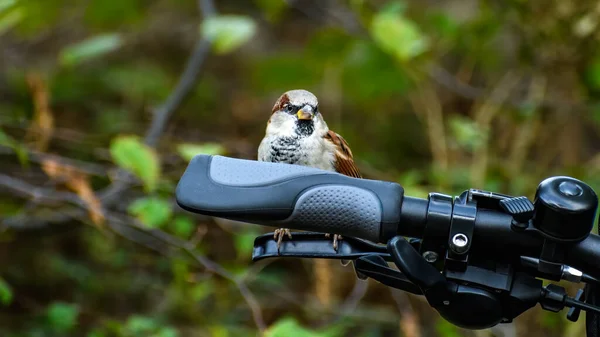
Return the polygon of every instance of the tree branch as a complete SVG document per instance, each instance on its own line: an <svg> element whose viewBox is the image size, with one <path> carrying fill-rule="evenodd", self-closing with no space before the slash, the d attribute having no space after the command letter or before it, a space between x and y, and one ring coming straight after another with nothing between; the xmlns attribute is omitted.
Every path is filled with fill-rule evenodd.
<svg viewBox="0 0 600 337"><path fill-rule="evenodd" d="M199 72L206 57L209 53L211 48L211 42L201 37L197 42L193 52L189 59L177 85L163 104L154 111L154 116L150 127L145 136L145 143L155 148L168 120L190 93L197 81ZM199 0L198 6L200 7L204 20L216 15L216 10L212 0Z"/></svg>
<svg viewBox="0 0 600 337"><path fill-rule="evenodd" d="M34 186L24 181L0 173L0 185L12 191L17 194L35 199L44 202L54 202L59 201L74 204L85 208L85 204L76 194L65 192L60 192L53 189L42 188Z"/></svg>

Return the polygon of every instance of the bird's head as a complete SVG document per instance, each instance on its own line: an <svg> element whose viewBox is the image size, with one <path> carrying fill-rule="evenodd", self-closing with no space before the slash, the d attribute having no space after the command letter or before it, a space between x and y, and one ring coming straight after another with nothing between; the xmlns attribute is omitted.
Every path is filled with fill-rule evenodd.
<svg viewBox="0 0 600 337"><path fill-rule="evenodd" d="M290 90L281 95L275 103L272 110L272 114L267 128L267 132L282 135L291 136L295 135L302 136L311 136L315 131L320 133L327 132L328 129L319 110L318 101L316 96L310 92L305 90Z"/></svg>

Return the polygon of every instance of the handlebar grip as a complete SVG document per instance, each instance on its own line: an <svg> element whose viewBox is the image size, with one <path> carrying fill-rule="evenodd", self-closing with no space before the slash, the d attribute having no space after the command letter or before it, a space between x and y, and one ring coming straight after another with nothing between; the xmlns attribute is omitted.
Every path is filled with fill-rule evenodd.
<svg viewBox="0 0 600 337"><path fill-rule="evenodd" d="M385 242L397 234L404 191L400 185L389 182L353 178L336 173L304 166L279 163L262 162L218 156L198 155L192 159L178 184L176 191L176 199L179 206L191 212L218 217L270 226L344 235L356 237L376 242Z"/></svg>

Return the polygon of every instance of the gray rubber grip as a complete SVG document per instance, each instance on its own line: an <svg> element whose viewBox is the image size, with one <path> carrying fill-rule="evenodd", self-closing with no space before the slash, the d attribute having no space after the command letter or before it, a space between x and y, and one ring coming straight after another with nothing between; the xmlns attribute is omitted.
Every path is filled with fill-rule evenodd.
<svg viewBox="0 0 600 337"><path fill-rule="evenodd" d="M341 185L327 185L311 188L303 192L297 200L291 216L284 222L293 225L300 225L306 230L330 233L343 233L373 241L379 241L380 223L382 218L381 203L373 192L358 187Z"/></svg>
<svg viewBox="0 0 600 337"><path fill-rule="evenodd" d="M315 174L328 174L333 172L324 171L309 167L297 165L241 160L237 160L221 156L214 156L211 162L210 171L210 178L215 182L223 185L245 187L257 186L275 183L289 179Z"/></svg>
<svg viewBox="0 0 600 337"><path fill-rule="evenodd" d="M377 242L384 242L397 233L403 194L402 186L394 183L348 177L337 173L296 165L261 162L216 156L199 155L191 161L177 186L176 195L177 202L182 208L197 213L275 227L281 227L358 237Z"/></svg>

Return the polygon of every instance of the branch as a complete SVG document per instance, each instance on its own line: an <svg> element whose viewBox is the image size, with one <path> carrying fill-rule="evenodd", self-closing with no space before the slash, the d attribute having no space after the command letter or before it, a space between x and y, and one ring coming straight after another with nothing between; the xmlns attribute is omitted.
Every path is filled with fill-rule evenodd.
<svg viewBox="0 0 600 337"><path fill-rule="evenodd" d="M251 310L255 324L262 334L267 327L264 321L259 303L242 278L238 278L220 265L203 255L199 254L194 251L194 247L188 242L172 236L165 232L155 229L147 229L142 226L134 219L129 217L125 220L121 219L116 215L108 214L107 219L123 224L142 232L157 240L183 251L201 265L207 270L224 278L234 283Z"/></svg>
<svg viewBox="0 0 600 337"><path fill-rule="evenodd" d="M75 193L61 192L51 189L43 188L34 186L24 181L0 173L0 185L20 195L28 197L44 202L54 202L59 201L74 204L82 207L86 207L84 203Z"/></svg>
<svg viewBox="0 0 600 337"><path fill-rule="evenodd" d="M211 46L211 42L201 38L197 42L193 52L188 61L183 72L180 77L178 83L165 102L154 111L151 124L144 137L144 142L151 147L156 147L161 136L170 117L179 107L194 87L197 82L200 71L206 57L210 51ZM105 202L107 206L112 205L117 200L119 195L129 187L128 181L130 177L129 173L123 170L119 170L116 175L118 181L112 184L109 188ZM199 0L198 5L202 13L204 19L209 18L216 14L216 9L212 0Z"/></svg>
<svg viewBox="0 0 600 337"><path fill-rule="evenodd" d="M177 85L163 104L154 111L154 117L150 127L145 136L145 143L155 148L168 120L189 94L195 85L202 65L211 48L211 42L205 39L201 38L197 42L193 52L189 59ZM199 6L205 20L215 15L216 11L214 4L212 0L199 0Z"/></svg>
<svg viewBox="0 0 600 337"><path fill-rule="evenodd" d="M90 175L103 176L107 176L107 169L105 166L93 163L83 161L75 159L64 157L53 154L45 153L29 149L27 149L27 153L31 161L37 163L41 163L45 161L50 160L55 161L62 165L71 166L79 171ZM0 145L0 154L9 153L14 153L15 151L11 148L7 146Z"/></svg>

